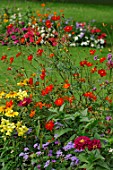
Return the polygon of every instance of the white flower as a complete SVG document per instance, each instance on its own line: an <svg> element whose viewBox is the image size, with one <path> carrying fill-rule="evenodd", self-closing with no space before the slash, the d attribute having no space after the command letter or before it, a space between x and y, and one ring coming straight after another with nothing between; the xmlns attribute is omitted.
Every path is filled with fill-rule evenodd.
<svg viewBox="0 0 113 170"><path fill-rule="evenodd" d="M95 46L92 42L91 45L91 47L94 47Z"/></svg>
<svg viewBox="0 0 113 170"><path fill-rule="evenodd" d="M75 36L74 39L74 41L77 41L79 39L78 36Z"/></svg>
<svg viewBox="0 0 113 170"><path fill-rule="evenodd" d="M109 152L113 152L113 149L111 148L110 147Z"/></svg>
<svg viewBox="0 0 113 170"><path fill-rule="evenodd" d="M77 45L75 43L71 43L70 45L71 47L75 47Z"/></svg>
<svg viewBox="0 0 113 170"><path fill-rule="evenodd" d="M73 35L69 34L68 33L68 37L71 37Z"/></svg>
<svg viewBox="0 0 113 170"><path fill-rule="evenodd" d="M41 34L41 37L44 38L45 37L45 33Z"/></svg>

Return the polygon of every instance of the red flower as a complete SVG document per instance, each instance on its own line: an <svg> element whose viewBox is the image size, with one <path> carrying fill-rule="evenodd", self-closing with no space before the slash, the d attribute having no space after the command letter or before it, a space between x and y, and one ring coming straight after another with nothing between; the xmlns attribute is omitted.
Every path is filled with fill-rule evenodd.
<svg viewBox="0 0 113 170"><path fill-rule="evenodd" d="M14 60L14 57L10 57L10 64L12 64Z"/></svg>
<svg viewBox="0 0 113 170"><path fill-rule="evenodd" d="M51 83L50 85L45 88L46 91L51 92L54 87Z"/></svg>
<svg viewBox="0 0 113 170"><path fill-rule="evenodd" d="M41 56L44 50L42 49L38 49L37 51L37 55L40 56Z"/></svg>
<svg viewBox="0 0 113 170"><path fill-rule="evenodd" d="M106 59L107 58L103 57L102 58L101 57L99 61L101 62L99 63L103 63Z"/></svg>
<svg viewBox="0 0 113 170"><path fill-rule="evenodd" d="M87 147L88 147L89 141L90 143L90 138L89 138L86 136L79 136L81 137L77 137L74 142L74 146L76 149L83 150Z"/></svg>
<svg viewBox="0 0 113 170"><path fill-rule="evenodd" d="M32 61L33 57L32 53L31 55L28 56L27 60Z"/></svg>
<svg viewBox="0 0 113 170"><path fill-rule="evenodd" d="M20 39L20 43L23 44L25 43L25 38L23 37L21 38Z"/></svg>
<svg viewBox="0 0 113 170"><path fill-rule="evenodd" d="M69 32L72 31L73 27L71 26L66 26L64 29L65 32Z"/></svg>
<svg viewBox="0 0 113 170"><path fill-rule="evenodd" d="M98 69L98 75L99 73L101 77L106 76L106 71L104 69L100 69L99 71Z"/></svg>
<svg viewBox="0 0 113 170"><path fill-rule="evenodd" d="M90 62L86 62L86 66L89 67L91 67L93 64Z"/></svg>
<svg viewBox="0 0 113 170"><path fill-rule="evenodd" d="M10 107L8 108L12 107L13 103L13 101L11 99L10 101L6 101L6 108L7 108Z"/></svg>
<svg viewBox="0 0 113 170"><path fill-rule="evenodd" d="M33 78L29 78L28 83L29 85L33 85Z"/></svg>
<svg viewBox="0 0 113 170"><path fill-rule="evenodd" d="M12 67L8 67L7 70L12 70Z"/></svg>
<svg viewBox="0 0 113 170"><path fill-rule="evenodd" d="M51 120L47 122L46 121L45 127L47 130L52 131L54 127L54 122L55 121Z"/></svg>
<svg viewBox="0 0 113 170"><path fill-rule="evenodd" d="M85 59L84 61L82 61L80 62L80 66L84 67L85 64L86 66L87 62Z"/></svg>
<svg viewBox="0 0 113 170"><path fill-rule="evenodd" d="M1 60L5 60L7 57L7 55L5 55L1 57Z"/></svg>
<svg viewBox="0 0 113 170"><path fill-rule="evenodd" d="M59 98L55 100L55 105L60 106L64 103L64 102L63 98Z"/></svg>
<svg viewBox="0 0 113 170"><path fill-rule="evenodd" d="M97 71L97 67L95 67L91 69L91 73L93 73Z"/></svg>
<svg viewBox="0 0 113 170"><path fill-rule="evenodd" d="M52 15L51 20L55 21L60 20L60 16L55 16L57 15L53 16Z"/></svg>
<svg viewBox="0 0 113 170"><path fill-rule="evenodd" d="M92 92L87 92L82 95L85 97L91 99L95 101L97 98Z"/></svg>
<svg viewBox="0 0 113 170"><path fill-rule="evenodd" d="M21 54L21 52L18 52L16 55L16 57L19 57Z"/></svg>
<svg viewBox="0 0 113 170"><path fill-rule="evenodd" d="M46 22L45 23L47 28L51 28L52 24L50 20L46 20Z"/></svg>
<svg viewBox="0 0 113 170"><path fill-rule="evenodd" d="M101 147L101 145L100 140L96 139L92 139L94 140L90 140L88 144L88 149L89 151L97 149L100 149Z"/></svg>
<svg viewBox="0 0 113 170"><path fill-rule="evenodd" d="M90 55L94 55L96 51L97 50L90 50Z"/></svg>
<svg viewBox="0 0 113 170"><path fill-rule="evenodd" d="M40 75L40 77L43 81L46 75L46 70L44 69L42 69L42 71Z"/></svg>

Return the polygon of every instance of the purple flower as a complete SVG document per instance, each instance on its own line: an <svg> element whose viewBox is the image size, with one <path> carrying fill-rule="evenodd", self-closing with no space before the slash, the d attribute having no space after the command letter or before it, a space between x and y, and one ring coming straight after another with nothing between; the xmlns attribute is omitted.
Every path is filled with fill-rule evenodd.
<svg viewBox="0 0 113 170"><path fill-rule="evenodd" d="M40 169L41 167L40 163L38 166L37 164L37 168L40 170L42 169Z"/></svg>
<svg viewBox="0 0 113 170"><path fill-rule="evenodd" d="M27 132L27 134L30 134L32 132L32 128L29 128Z"/></svg>
<svg viewBox="0 0 113 170"><path fill-rule="evenodd" d="M66 155L64 159L67 160L69 160L71 158L72 154L67 154L69 155Z"/></svg>
<svg viewBox="0 0 113 170"><path fill-rule="evenodd" d="M63 156L63 152L60 150L59 150L56 152L57 156L55 157L60 158L58 157Z"/></svg>
<svg viewBox="0 0 113 170"><path fill-rule="evenodd" d="M41 151L36 152L37 155L40 156L41 155Z"/></svg>
<svg viewBox="0 0 113 170"><path fill-rule="evenodd" d="M78 150L80 149L75 149L75 152L79 153L85 151L82 149Z"/></svg>
<svg viewBox="0 0 113 170"><path fill-rule="evenodd" d="M23 157L25 155L22 151L19 155L19 157Z"/></svg>
<svg viewBox="0 0 113 170"><path fill-rule="evenodd" d="M107 55L107 59L110 60L112 59L112 54L110 53Z"/></svg>
<svg viewBox="0 0 113 170"><path fill-rule="evenodd" d="M35 143L33 147L36 148L40 145L37 143L36 144Z"/></svg>
<svg viewBox="0 0 113 170"><path fill-rule="evenodd" d="M51 143L48 142L42 145L42 146L44 150L47 149L48 145Z"/></svg>
<svg viewBox="0 0 113 170"><path fill-rule="evenodd" d="M52 154L52 150L49 150L48 156L50 156L51 158Z"/></svg>
<svg viewBox="0 0 113 170"><path fill-rule="evenodd" d="M27 147L23 149L25 150L23 151L28 151L30 149Z"/></svg>
<svg viewBox="0 0 113 170"><path fill-rule="evenodd" d="M28 153L25 153L23 157L25 161L26 160L27 160L29 156L28 157Z"/></svg>
<svg viewBox="0 0 113 170"><path fill-rule="evenodd" d="M94 56L94 60L97 60L98 58L98 56Z"/></svg>
<svg viewBox="0 0 113 170"><path fill-rule="evenodd" d="M96 91L98 89L95 87L91 90Z"/></svg>
<svg viewBox="0 0 113 170"><path fill-rule="evenodd" d="M61 143L58 141L53 142L57 145L59 145Z"/></svg>
<svg viewBox="0 0 113 170"><path fill-rule="evenodd" d="M74 148L74 144L71 142L73 141L70 142L65 146L62 148L66 151L67 151Z"/></svg>
<svg viewBox="0 0 113 170"><path fill-rule="evenodd" d="M44 168L45 168L49 166L50 162L50 160L49 160L45 163Z"/></svg>
<svg viewBox="0 0 113 170"><path fill-rule="evenodd" d="M110 116L106 116L106 120L109 121L113 118Z"/></svg>
<svg viewBox="0 0 113 170"><path fill-rule="evenodd" d="M72 156L71 158L73 166L74 165L78 165L79 164L79 160L76 156Z"/></svg>
<svg viewBox="0 0 113 170"><path fill-rule="evenodd" d="M56 161L57 160L52 160L52 163L55 163Z"/></svg>
<svg viewBox="0 0 113 170"><path fill-rule="evenodd" d="M59 123L61 122L56 122L55 125L57 125L55 129L60 129L58 128L63 127L63 124ZM57 137L57 136L56 135L56 137Z"/></svg>

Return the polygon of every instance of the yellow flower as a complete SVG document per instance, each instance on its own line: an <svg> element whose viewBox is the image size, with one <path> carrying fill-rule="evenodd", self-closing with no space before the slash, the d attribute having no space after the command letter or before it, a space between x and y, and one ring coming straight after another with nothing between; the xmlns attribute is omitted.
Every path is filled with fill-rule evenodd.
<svg viewBox="0 0 113 170"><path fill-rule="evenodd" d="M8 19L4 19L4 23L8 22Z"/></svg>
<svg viewBox="0 0 113 170"><path fill-rule="evenodd" d="M10 110L5 113L6 116L9 117L13 117L18 116L19 113L18 112L14 112L14 111L10 109Z"/></svg>
<svg viewBox="0 0 113 170"><path fill-rule="evenodd" d="M26 79L16 84L19 86L23 86L27 85L28 81L28 79Z"/></svg>
<svg viewBox="0 0 113 170"><path fill-rule="evenodd" d="M4 112L5 110L5 106L3 105L4 106L0 106L0 113Z"/></svg>
<svg viewBox="0 0 113 170"><path fill-rule="evenodd" d="M11 132L12 134L14 127L15 129L15 124L10 122L8 121L10 120L7 120L3 118L2 117L0 128L2 130L0 130L2 133L6 133L7 136L11 136Z"/></svg>
<svg viewBox="0 0 113 170"><path fill-rule="evenodd" d="M7 93L5 97L8 98L15 98L17 96L17 92L13 91L9 92L8 95Z"/></svg>
<svg viewBox="0 0 113 170"><path fill-rule="evenodd" d="M7 17L7 15L8 14L4 13L4 17Z"/></svg>
<svg viewBox="0 0 113 170"><path fill-rule="evenodd" d="M18 133L18 136L23 136L28 130L28 128L24 125L21 124L23 123L18 121L16 125L16 129Z"/></svg>
<svg viewBox="0 0 113 170"><path fill-rule="evenodd" d="M1 91L0 94L0 98L2 98L4 96L5 92L3 91Z"/></svg>
<svg viewBox="0 0 113 170"><path fill-rule="evenodd" d="M28 97L28 95L26 91L22 91L21 88L17 94L19 100L23 100L25 97Z"/></svg>

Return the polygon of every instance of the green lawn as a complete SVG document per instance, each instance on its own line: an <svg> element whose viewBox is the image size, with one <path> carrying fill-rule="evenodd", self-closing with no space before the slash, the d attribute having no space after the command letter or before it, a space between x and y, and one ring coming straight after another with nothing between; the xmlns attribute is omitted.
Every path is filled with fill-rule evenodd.
<svg viewBox="0 0 113 170"><path fill-rule="evenodd" d="M64 14L65 18L72 18L76 21L83 22L83 21L88 22L94 19L96 22L95 21L96 26L102 29L102 30L108 34L107 40L107 44L106 48L102 50L102 53L100 53L100 50L97 50L97 54L99 51L99 54L105 56L108 52L109 47L111 49L113 48L112 44L113 40L113 29L111 29L111 25L113 25L113 17L112 19L113 13L113 5L96 5L88 3L87 4L71 3L63 3L51 2L47 2L46 4L46 8L50 8L52 12L54 11L58 13L59 15L60 11L60 10L64 10ZM18 0L12 1L1 0L0 3L0 8L10 8L15 7L22 8L22 10L26 10L27 7L33 8L36 12L36 10L41 10L40 6L41 2L25 1ZM88 53L89 49L90 48L86 48L76 47L75 48L71 48L71 52L74 60L78 63L80 56L81 58L84 57ZM0 56L6 54L10 57L15 56L18 51L19 51L17 46L10 47L10 51L7 46L0 46ZM6 77L3 70L7 68L0 63L1 72L0 77L0 81L4 79L4 76L6 79ZM103 23L107 24L107 27L103 27L102 24Z"/></svg>

